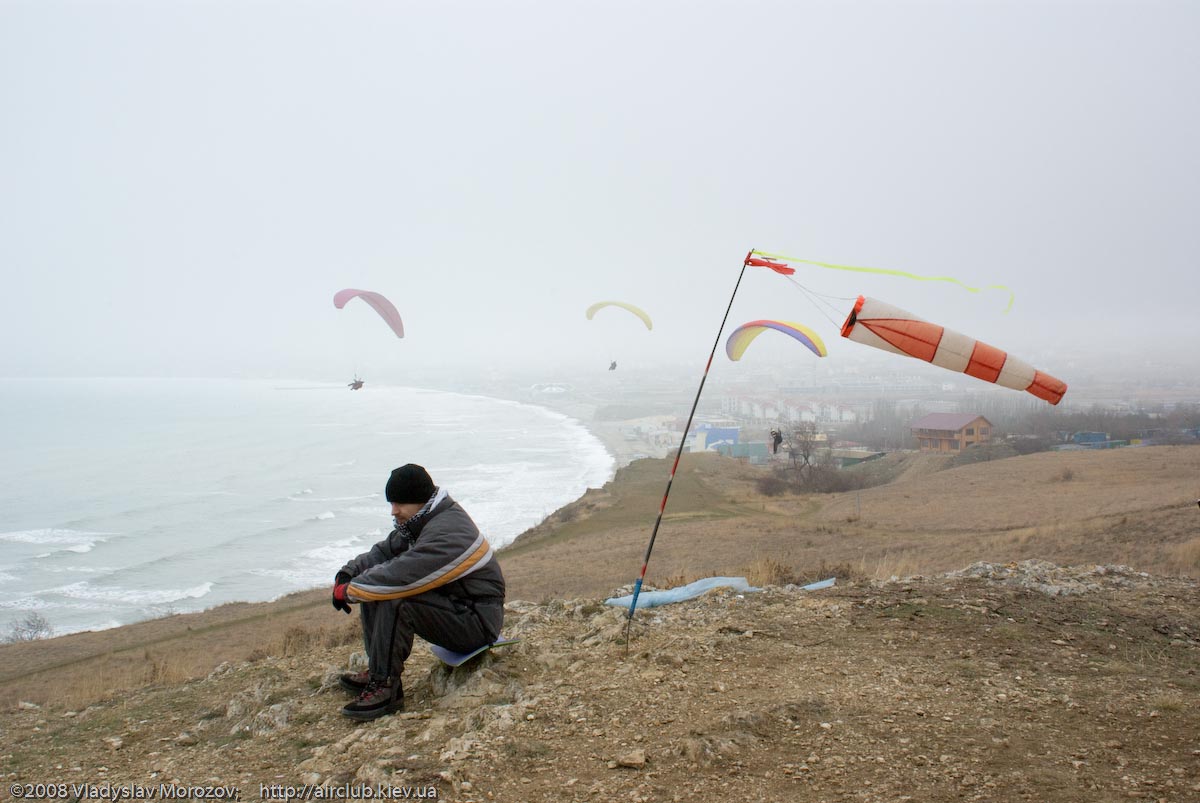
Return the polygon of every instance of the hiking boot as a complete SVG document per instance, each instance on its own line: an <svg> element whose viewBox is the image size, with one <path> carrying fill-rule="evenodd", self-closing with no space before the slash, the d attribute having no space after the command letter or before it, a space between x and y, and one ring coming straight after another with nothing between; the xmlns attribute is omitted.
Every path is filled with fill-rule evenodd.
<svg viewBox="0 0 1200 803"><path fill-rule="evenodd" d="M404 709L402 684L399 678L391 679L370 678L365 687L355 700L341 709L344 716L359 720L371 720Z"/></svg>
<svg viewBox="0 0 1200 803"><path fill-rule="evenodd" d="M342 688L356 695L360 694L366 687L370 679L369 671L366 670L354 673L342 673L339 678L339 683Z"/></svg>

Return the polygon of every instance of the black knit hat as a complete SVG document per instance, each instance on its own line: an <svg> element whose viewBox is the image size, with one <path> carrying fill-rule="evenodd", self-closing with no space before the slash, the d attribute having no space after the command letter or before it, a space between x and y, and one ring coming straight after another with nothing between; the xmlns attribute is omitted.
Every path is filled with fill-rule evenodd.
<svg viewBox="0 0 1200 803"><path fill-rule="evenodd" d="M435 487L428 473L422 466L410 463L393 470L386 485L385 496L389 503L425 503L432 497L435 491Z"/></svg>

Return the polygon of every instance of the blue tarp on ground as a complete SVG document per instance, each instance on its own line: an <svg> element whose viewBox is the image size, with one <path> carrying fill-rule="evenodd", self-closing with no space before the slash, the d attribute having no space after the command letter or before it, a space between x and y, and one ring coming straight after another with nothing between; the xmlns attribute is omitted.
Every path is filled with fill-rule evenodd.
<svg viewBox="0 0 1200 803"><path fill-rule="evenodd" d="M738 591L752 592L762 590L750 586L745 577L712 577L702 579L686 585L666 590L644 591L638 595L637 608L650 608L696 598L712 589L726 587ZM621 607L628 607L632 601L632 594L605 600L606 605Z"/></svg>
<svg viewBox="0 0 1200 803"><path fill-rule="evenodd" d="M686 585L666 590L644 591L638 595L637 608L651 608L695 598L715 588L730 588L737 591L750 592L762 591L761 587L751 587L745 577L713 577L702 579ZM835 577L802 586L802 590L817 590L835 586ZM605 600L606 605L621 607L628 607L632 601L632 594Z"/></svg>

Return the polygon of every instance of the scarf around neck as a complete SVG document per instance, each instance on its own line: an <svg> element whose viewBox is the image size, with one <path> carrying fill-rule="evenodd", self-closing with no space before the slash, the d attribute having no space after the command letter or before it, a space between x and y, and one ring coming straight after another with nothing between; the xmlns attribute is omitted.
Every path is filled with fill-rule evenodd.
<svg viewBox="0 0 1200 803"><path fill-rule="evenodd" d="M444 488L436 487L434 493L418 512L404 522L396 522L396 527L402 538L411 546L418 536L412 532L415 527L418 531L423 521L430 515L435 507L448 495Z"/></svg>

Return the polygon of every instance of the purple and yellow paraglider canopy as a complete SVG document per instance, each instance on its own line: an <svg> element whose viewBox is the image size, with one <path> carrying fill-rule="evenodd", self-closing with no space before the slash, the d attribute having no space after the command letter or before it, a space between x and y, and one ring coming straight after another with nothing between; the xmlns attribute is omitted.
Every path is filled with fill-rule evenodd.
<svg viewBox="0 0 1200 803"><path fill-rule="evenodd" d="M804 345L819 357L827 356L826 347L819 335L808 327L794 322L774 320L755 320L742 325L732 332L726 343L726 353L731 360L739 360L753 340L765 331L772 329L788 335Z"/></svg>

